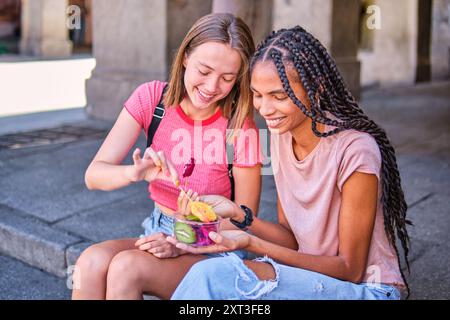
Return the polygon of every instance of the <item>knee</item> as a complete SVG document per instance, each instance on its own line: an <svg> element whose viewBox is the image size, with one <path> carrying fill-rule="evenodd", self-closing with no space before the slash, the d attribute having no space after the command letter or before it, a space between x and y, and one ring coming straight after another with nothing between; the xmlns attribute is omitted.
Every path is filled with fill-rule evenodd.
<svg viewBox="0 0 450 320"><path fill-rule="evenodd" d="M83 274L86 274L88 272L97 275L100 273L106 273L108 269L110 263L113 257L113 253L107 247L104 243L99 243L91 246L84 250L78 259L76 263L76 269L83 270Z"/></svg>
<svg viewBox="0 0 450 320"><path fill-rule="evenodd" d="M270 263L266 262L259 262L248 260L243 260L244 264L251 270L253 271L259 280L263 280L268 281L268 280L275 281L276 279L276 272L274 268Z"/></svg>
<svg viewBox="0 0 450 320"><path fill-rule="evenodd" d="M109 265L108 272L108 283L115 282L118 280L123 283L128 282L134 282L139 280L139 268L136 269L137 261L142 253L138 250L127 250L119 253L114 257Z"/></svg>

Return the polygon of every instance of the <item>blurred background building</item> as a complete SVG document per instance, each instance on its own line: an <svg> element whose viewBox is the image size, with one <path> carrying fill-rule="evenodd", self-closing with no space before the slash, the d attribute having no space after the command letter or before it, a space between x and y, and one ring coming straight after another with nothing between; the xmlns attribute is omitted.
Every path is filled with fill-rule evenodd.
<svg viewBox="0 0 450 320"><path fill-rule="evenodd" d="M409 85L420 82L450 79L450 0L215 0L0 0L0 54L19 54L43 59L68 58L80 53L92 54L95 59L95 68L86 83L87 111L91 116L106 119L115 119L124 101L139 84L154 79L166 79L173 56L187 31L198 18L211 12L231 12L243 18L252 29L256 42L262 40L271 30L300 25L314 34L331 52L354 95L359 98L361 88L377 86L390 86Z"/></svg>
<svg viewBox="0 0 450 320"><path fill-rule="evenodd" d="M368 116L385 129L395 149L408 208L408 217L416 226L409 229L412 241L410 260L412 273L408 276L414 299L450 299L450 238L448 209L450 205L450 0L0 0L0 289L0 299L69 299L71 268L82 251L93 243L110 239L134 237L142 232L140 224L153 208L144 182L111 192L89 191L85 186L84 173L108 132L124 102L139 84L156 79L166 79L174 55L182 39L196 19L211 12L231 12L243 18L252 30L257 43L273 30L300 24L320 39L334 57L346 81ZM270 158L267 131L260 131L265 160L259 218L276 222L276 186L270 171ZM145 137L142 133L135 147L145 147ZM264 129L265 121L259 122L256 114L257 125ZM131 154L123 163L132 163ZM68 279L56 279L49 274L64 277ZM27 262L28 266L12 258Z"/></svg>

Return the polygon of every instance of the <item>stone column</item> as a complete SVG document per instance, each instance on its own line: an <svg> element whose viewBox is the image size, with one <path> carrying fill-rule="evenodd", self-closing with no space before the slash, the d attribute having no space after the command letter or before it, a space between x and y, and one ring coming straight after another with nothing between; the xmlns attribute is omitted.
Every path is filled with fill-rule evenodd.
<svg viewBox="0 0 450 320"><path fill-rule="evenodd" d="M217 13L223 12L226 13L231 13L239 17L245 21L251 30L254 38L255 44L257 44L270 33L272 25L272 16L273 0L213 0L212 12Z"/></svg>
<svg viewBox="0 0 450 320"><path fill-rule="evenodd" d="M427 82L431 80L431 66L430 51L431 47L432 15L432 0L418 0L418 5L417 48L417 62L415 80L417 82Z"/></svg>
<svg viewBox="0 0 450 320"><path fill-rule="evenodd" d="M332 32L331 47L331 54L335 59L339 69L343 76L350 90L357 100L360 96L360 62L357 57L359 46L359 34L360 0L333 0L333 10L331 32Z"/></svg>
<svg viewBox="0 0 450 320"><path fill-rule="evenodd" d="M450 79L450 0L433 0L432 17L432 28L431 57L432 79L435 80L446 80Z"/></svg>
<svg viewBox="0 0 450 320"><path fill-rule="evenodd" d="M116 118L122 108L124 103L134 90L142 83L154 80L167 80L172 57L187 32L195 21L201 16L211 12L211 1L188 0L92 0L93 27L93 53L96 60L96 66L91 79L87 81L87 113L94 117L111 120Z"/></svg>
<svg viewBox="0 0 450 320"><path fill-rule="evenodd" d="M86 17L86 23L85 40L85 44L91 46L92 44L92 0L87 0L85 1Z"/></svg>
<svg viewBox="0 0 450 320"><path fill-rule="evenodd" d="M364 85L379 85L383 86L400 85L409 85L415 83L415 79L417 63L418 27L418 0L398 0L394 1L386 0L376 0L374 3L380 12L381 20L381 27L374 30L373 45L373 49L368 52L361 52L360 57L362 61L362 79Z"/></svg>
<svg viewBox="0 0 450 320"><path fill-rule="evenodd" d="M22 0L22 12L21 31L22 33L20 45L20 51L22 54L46 57L63 57L71 55L72 45L68 38L68 29L66 25L66 12L68 0Z"/></svg>
<svg viewBox="0 0 450 320"><path fill-rule="evenodd" d="M142 0L93 0L92 4L93 26L93 53L96 60L96 65L92 77L88 80L86 89L88 102L87 111L89 115L98 118L111 120L116 118L127 98L139 84L156 79L165 80L167 73L166 61L167 47L167 0L152 1Z"/></svg>
<svg viewBox="0 0 450 320"><path fill-rule="evenodd" d="M360 63L357 58L358 44L359 12L360 8L360 4L359 0L308 0L296 1L274 0L273 27L275 31L281 28L289 28L297 25L301 26L314 35L327 49L336 61L337 65L347 84L349 89L357 99L360 95Z"/></svg>

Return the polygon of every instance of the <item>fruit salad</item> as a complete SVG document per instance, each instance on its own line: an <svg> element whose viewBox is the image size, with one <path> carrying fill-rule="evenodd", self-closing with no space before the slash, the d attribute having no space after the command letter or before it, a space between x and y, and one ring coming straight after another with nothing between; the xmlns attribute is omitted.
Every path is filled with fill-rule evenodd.
<svg viewBox="0 0 450 320"><path fill-rule="evenodd" d="M217 233L219 222L211 206L205 203L198 201L193 201L190 206L192 213L182 218L176 217L174 224L174 235L178 241L194 246L207 246L215 243L209 238L209 232L213 231Z"/></svg>

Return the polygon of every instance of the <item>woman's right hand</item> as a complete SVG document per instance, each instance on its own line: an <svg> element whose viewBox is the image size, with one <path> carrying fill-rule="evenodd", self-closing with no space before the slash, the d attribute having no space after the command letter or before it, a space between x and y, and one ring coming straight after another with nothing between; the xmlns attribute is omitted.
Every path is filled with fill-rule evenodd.
<svg viewBox="0 0 450 320"><path fill-rule="evenodd" d="M199 201L200 199L197 192L195 192L190 189L189 189L186 194L182 188L177 199L178 210L177 212L185 216L191 214L191 210L190 205L192 201Z"/></svg>
<svg viewBox="0 0 450 320"><path fill-rule="evenodd" d="M159 179L171 181L176 185L178 185L179 181L178 173L171 162L165 158L163 151L155 152L150 146L145 150L143 158L140 155L141 150L137 147L133 153L133 165L127 168L127 175L131 182L137 182L144 180L151 183L155 180Z"/></svg>

